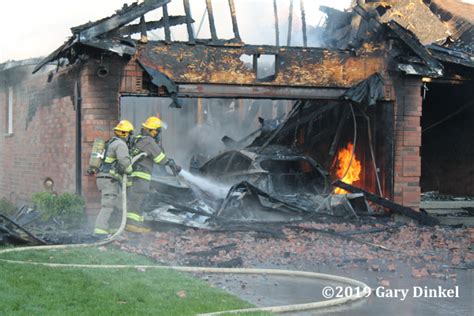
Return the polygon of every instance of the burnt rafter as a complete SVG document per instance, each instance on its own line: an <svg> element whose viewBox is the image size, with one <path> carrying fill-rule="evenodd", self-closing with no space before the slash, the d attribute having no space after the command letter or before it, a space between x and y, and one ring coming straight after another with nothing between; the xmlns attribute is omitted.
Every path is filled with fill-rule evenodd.
<svg viewBox="0 0 474 316"><path fill-rule="evenodd" d="M396 21L391 21L386 24L388 28L396 34L416 55L420 57L423 61L429 68L428 70L430 75L435 76L442 76L444 68L441 63L436 60L430 53L426 47L421 44L415 34L399 25ZM422 72L417 69L414 73L410 73L410 69L416 69L411 65L399 65L399 69L409 74L416 74Z"/></svg>
<svg viewBox="0 0 474 316"><path fill-rule="evenodd" d="M80 41L86 41L123 26L142 16L148 12L158 8L170 2L172 0L148 0L139 4L135 3L129 7L125 7L113 15L104 19L91 23L72 28L71 31L75 34L77 34Z"/></svg>
<svg viewBox="0 0 474 316"><path fill-rule="evenodd" d="M102 50L109 51L118 54L119 56L128 55L132 55L136 52L135 44L133 41L122 39L93 39L88 41L82 43L82 44L93 47L98 48Z"/></svg>
<svg viewBox="0 0 474 316"><path fill-rule="evenodd" d="M118 30L122 27L138 18L142 17L148 12L163 6L172 0L147 0L139 4L138 1L129 6L125 4L122 9L117 11L114 15L94 22L90 22L76 27L71 28L73 36L57 49L45 58L37 65L33 71L34 74L45 65L61 58L67 57L72 64L77 57L72 48L78 44L82 44L117 53L121 56L124 54L133 55L136 50L128 44L120 43L120 40L114 39L103 39L104 35L113 31ZM152 24L149 26L157 26Z"/></svg>
<svg viewBox="0 0 474 316"><path fill-rule="evenodd" d="M132 25L128 25L121 28L117 30L112 31L107 35L112 36L127 36L141 32L141 24L134 24ZM165 27L166 23L165 19L162 19L155 21L146 22L146 30L149 31ZM186 16L169 16L169 26L174 26L184 24L186 24Z"/></svg>

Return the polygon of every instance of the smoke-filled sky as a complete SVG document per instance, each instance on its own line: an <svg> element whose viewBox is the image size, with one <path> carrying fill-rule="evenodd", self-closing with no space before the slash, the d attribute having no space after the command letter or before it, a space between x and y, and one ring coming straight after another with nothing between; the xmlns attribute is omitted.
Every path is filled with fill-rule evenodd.
<svg viewBox="0 0 474 316"><path fill-rule="evenodd" d="M19 60L47 55L59 46L71 35L70 28L90 21L94 21L111 15L125 3L132 4L134 0L82 0L78 1L66 0L19 0L17 1L3 1L0 13L0 63L10 60ZM274 44L275 40L273 8L273 0L235 0L237 13L241 36L246 43L257 44ZM342 10L350 5L351 0L304 0L307 24L314 26L321 22L323 16L318 10L319 5L331 6ZM213 4L217 26L217 30L219 38L232 38L232 28L227 0L213 0ZM286 43L287 36L288 14L290 0L277 0L279 12L280 36L280 43ZM293 33L293 45L301 45L301 13L299 0L294 0ZM205 0L190 0L192 13L195 20L195 32L197 32L205 9ZM173 0L169 6L170 15L183 15L184 11L181 0ZM175 40L187 40L185 26L172 27L173 36ZM200 39L210 37L208 24L206 17L199 34ZM161 9L150 12L146 17L147 20L161 19ZM163 37L162 29L153 32L152 39L159 39Z"/></svg>

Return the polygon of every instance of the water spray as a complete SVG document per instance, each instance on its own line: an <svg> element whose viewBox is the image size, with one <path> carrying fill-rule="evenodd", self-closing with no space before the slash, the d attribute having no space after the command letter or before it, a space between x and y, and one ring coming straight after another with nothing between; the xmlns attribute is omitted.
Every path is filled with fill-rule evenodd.
<svg viewBox="0 0 474 316"><path fill-rule="evenodd" d="M190 187L196 187L203 191L207 192L217 198L226 198L227 194L230 189L230 186L220 183L211 180L206 178L194 175L188 171L182 170L178 176L186 182L192 185Z"/></svg>

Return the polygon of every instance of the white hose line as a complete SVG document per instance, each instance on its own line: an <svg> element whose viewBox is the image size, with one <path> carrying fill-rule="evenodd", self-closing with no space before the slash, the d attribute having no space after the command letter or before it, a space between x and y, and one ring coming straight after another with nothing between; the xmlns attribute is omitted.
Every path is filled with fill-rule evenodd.
<svg viewBox="0 0 474 316"><path fill-rule="evenodd" d="M82 268L105 269L165 269L193 273L213 273L236 274L252 274L310 278L346 284L350 286L358 287L361 291L353 291L354 295L346 297L339 298L302 304L251 308L209 313L199 315L221 315L230 313L267 312L279 313L318 309L336 306L368 297L370 294L369 286L362 282L353 279L327 274L303 271L271 269L260 269L226 268L196 267L169 266L151 265L106 265L72 264L46 263L4 259L0 258L0 261L16 264L43 266L53 268ZM47 247L23 247L25 248L15 248L20 251L36 249L43 249ZM6 249L1 251L0 254L10 252L15 249Z"/></svg>
<svg viewBox="0 0 474 316"><path fill-rule="evenodd" d="M362 282L352 279L344 277L327 274L303 271L271 269L218 268L206 267L159 266L161 265L104 265L47 263L26 261L12 260L0 258L0 261L15 264L42 266L53 268L80 268L103 269L163 269L174 270L182 272L199 273L216 273L239 274L252 274L271 275L293 277L303 277L330 281L358 287L361 291L353 291L356 293L350 296L322 301L300 304L242 309L200 314L208 316L215 315L234 314L252 312L270 312L275 313L292 312L324 308L336 306L368 297L370 294L370 290L369 286ZM56 249L79 248L105 245L111 242L119 235L123 232L126 222L127 205L126 204L126 188L127 178L124 174L122 185L122 193L123 213L121 225L117 232L110 237L95 243L87 244L53 245L15 248L11 248L0 250L0 255L7 253L28 251L31 250L47 250Z"/></svg>

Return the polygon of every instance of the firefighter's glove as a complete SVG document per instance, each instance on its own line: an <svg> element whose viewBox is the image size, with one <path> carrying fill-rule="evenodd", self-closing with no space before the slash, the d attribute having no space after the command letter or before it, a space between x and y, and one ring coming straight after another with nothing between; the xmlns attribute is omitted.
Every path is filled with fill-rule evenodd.
<svg viewBox="0 0 474 316"><path fill-rule="evenodd" d="M124 173L128 175L132 174L133 170L132 165L129 165L124 171Z"/></svg>
<svg viewBox="0 0 474 316"><path fill-rule="evenodd" d="M173 159L169 159L167 164L170 168L174 175L178 175L181 172L182 168L178 165L177 165Z"/></svg>

